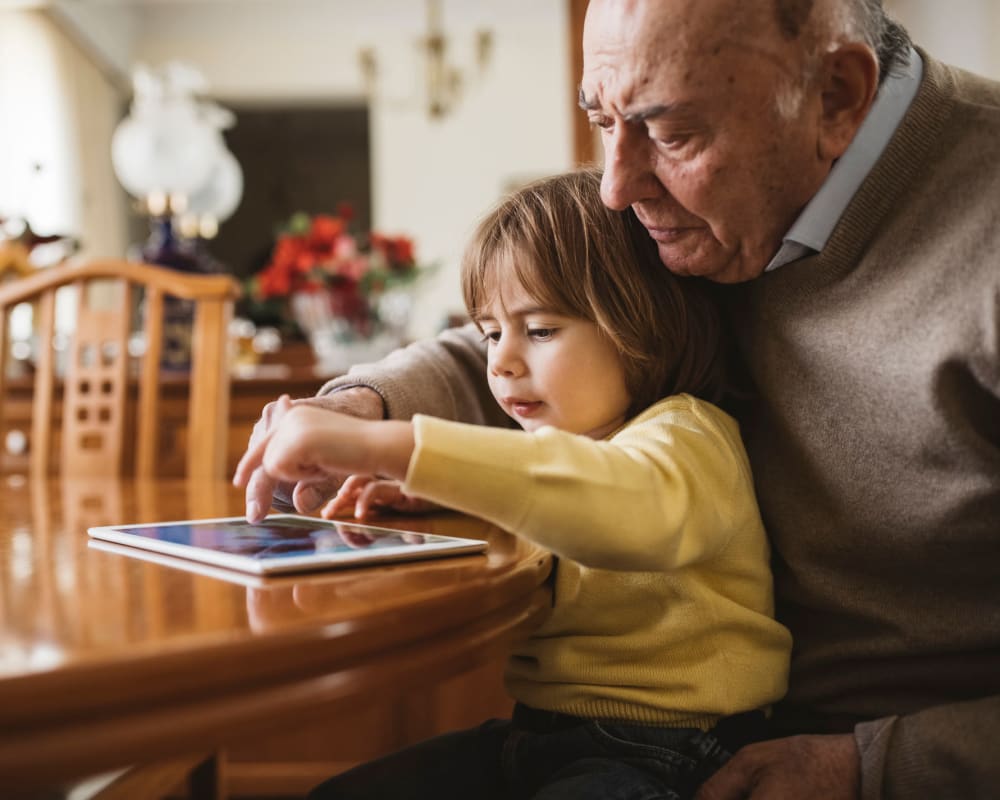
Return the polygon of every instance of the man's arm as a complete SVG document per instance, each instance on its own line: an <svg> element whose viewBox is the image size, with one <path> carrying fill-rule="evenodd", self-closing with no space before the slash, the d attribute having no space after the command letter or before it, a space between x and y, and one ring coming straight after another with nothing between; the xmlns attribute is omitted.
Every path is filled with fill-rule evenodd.
<svg viewBox="0 0 1000 800"><path fill-rule="evenodd" d="M980 798L995 797L1000 783L1000 695L966 702L933 707L910 715L882 719L858 725L855 730L855 738L861 758L862 800L898 800L915 797Z"/></svg>
<svg viewBox="0 0 1000 800"><path fill-rule="evenodd" d="M509 426L509 421L490 394L486 380L486 347L481 335L473 324L461 328L445 330L435 338L421 341L396 351L377 363L356 365L345 375L330 381L320 389L319 396L332 399L344 388L362 386L371 388L383 399L386 418L406 420L418 412L449 420L498 426Z"/></svg>

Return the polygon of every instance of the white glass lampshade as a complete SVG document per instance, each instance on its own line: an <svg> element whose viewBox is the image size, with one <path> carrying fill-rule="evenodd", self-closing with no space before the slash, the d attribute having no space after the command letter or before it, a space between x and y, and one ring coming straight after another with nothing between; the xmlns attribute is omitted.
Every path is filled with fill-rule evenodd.
<svg viewBox="0 0 1000 800"><path fill-rule="evenodd" d="M119 180L129 193L137 197L144 197L153 192L189 195L204 186L224 146L219 130L201 118L194 103L184 100L172 99L162 103L134 106L132 114L120 123L112 138L112 163Z"/></svg>
<svg viewBox="0 0 1000 800"><path fill-rule="evenodd" d="M216 223L221 223L230 217L239 205L243 191L243 173L238 161L228 149L223 149L217 152L216 160L206 182L188 197L187 213L202 217L212 217Z"/></svg>

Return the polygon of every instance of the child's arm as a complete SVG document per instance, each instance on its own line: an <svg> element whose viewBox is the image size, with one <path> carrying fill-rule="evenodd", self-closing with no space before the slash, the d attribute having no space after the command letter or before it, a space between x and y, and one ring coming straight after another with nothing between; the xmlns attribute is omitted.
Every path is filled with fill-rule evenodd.
<svg viewBox="0 0 1000 800"><path fill-rule="evenodd" d="M529 433L466 425L418 415L412 422L416 445L403 487L405 491L489 521L560 555L589 567L634 571L663 571L692 565L718 555L734 537L748 532L765 544L748 464L735 422L715 406L684 396L665 399L636 418L609 441L598 441L546 427Z"/></svg>
<svg viewBox="0 0 1000 800"><path fill-rule="evenodd" d="M368 519L378 508L386 508L405 513L424 513L440 508L438 505L403 492L400 481L385 479L370 475L360 475L354 474L347 478L340 487L337 495L324 506L321 513L324 518L330 519L346 510L352 510L355 517L359 519Z"/></svg>
<svg viewBox="0 0 1000 800"><path fill-rule="evenodd" d="M245 486L256 467L263 467L265 473L273 479L287 481L315 480L325 476L357 473L382 475L398 479L404 479L414 446L412 426L408 421L365 420L312 406L296 406L289 410L274 429L248 450L238 465L233 479L236 486Z"/></svg>

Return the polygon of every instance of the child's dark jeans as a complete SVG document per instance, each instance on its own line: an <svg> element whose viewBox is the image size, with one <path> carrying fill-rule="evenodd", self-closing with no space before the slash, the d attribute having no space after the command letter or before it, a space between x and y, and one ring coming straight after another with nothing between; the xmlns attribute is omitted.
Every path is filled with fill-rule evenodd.
<svg viewBox="0 0 1000 800"><path fill-rule="evenodd" d="M424 800L670 800L689 798L741 745L764 738L765 718L761 711L725 718L712 731L599 722L517 706L512 720L489 720L480 727L437 737L349 771L324 782L309 795L310 800Z"/></svg>

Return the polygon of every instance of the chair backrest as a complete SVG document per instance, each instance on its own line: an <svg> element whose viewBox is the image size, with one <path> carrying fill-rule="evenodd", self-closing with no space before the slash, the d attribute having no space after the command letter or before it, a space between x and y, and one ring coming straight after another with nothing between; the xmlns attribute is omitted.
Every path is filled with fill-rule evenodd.
<svg viewBox="0 0 1000 800"><path fill-rule="evenodd" d="M30 468L32 475L47 475L57 466L62 475L96 477L122 474L125 448L135 448L135 477L152 477L157 471L161 360L164 349L165 309L174 297L193 304L186 474L190 479L211 479L224 477L229 400L228 327L239 288L231 277L220 275L191 275L163 267L114 260L50 267L0 287L0 399L7 398L8 324L10 309L26 301L35 304L35 330L39 340L31 409ZM73 284L77 291L78 312L67 350L63 395L61 458L53 461L52 422L56 389L55 324L57 289ZM143 328L145 340L138 376L131 376L129 347L134 291L143 293ZM91 308L90 285L96 282L117 284L123 297L111 308ZM135 428L126 427L130 377L138 382ZM0 401L0 425L2 429L4 403Z"/></svg>

